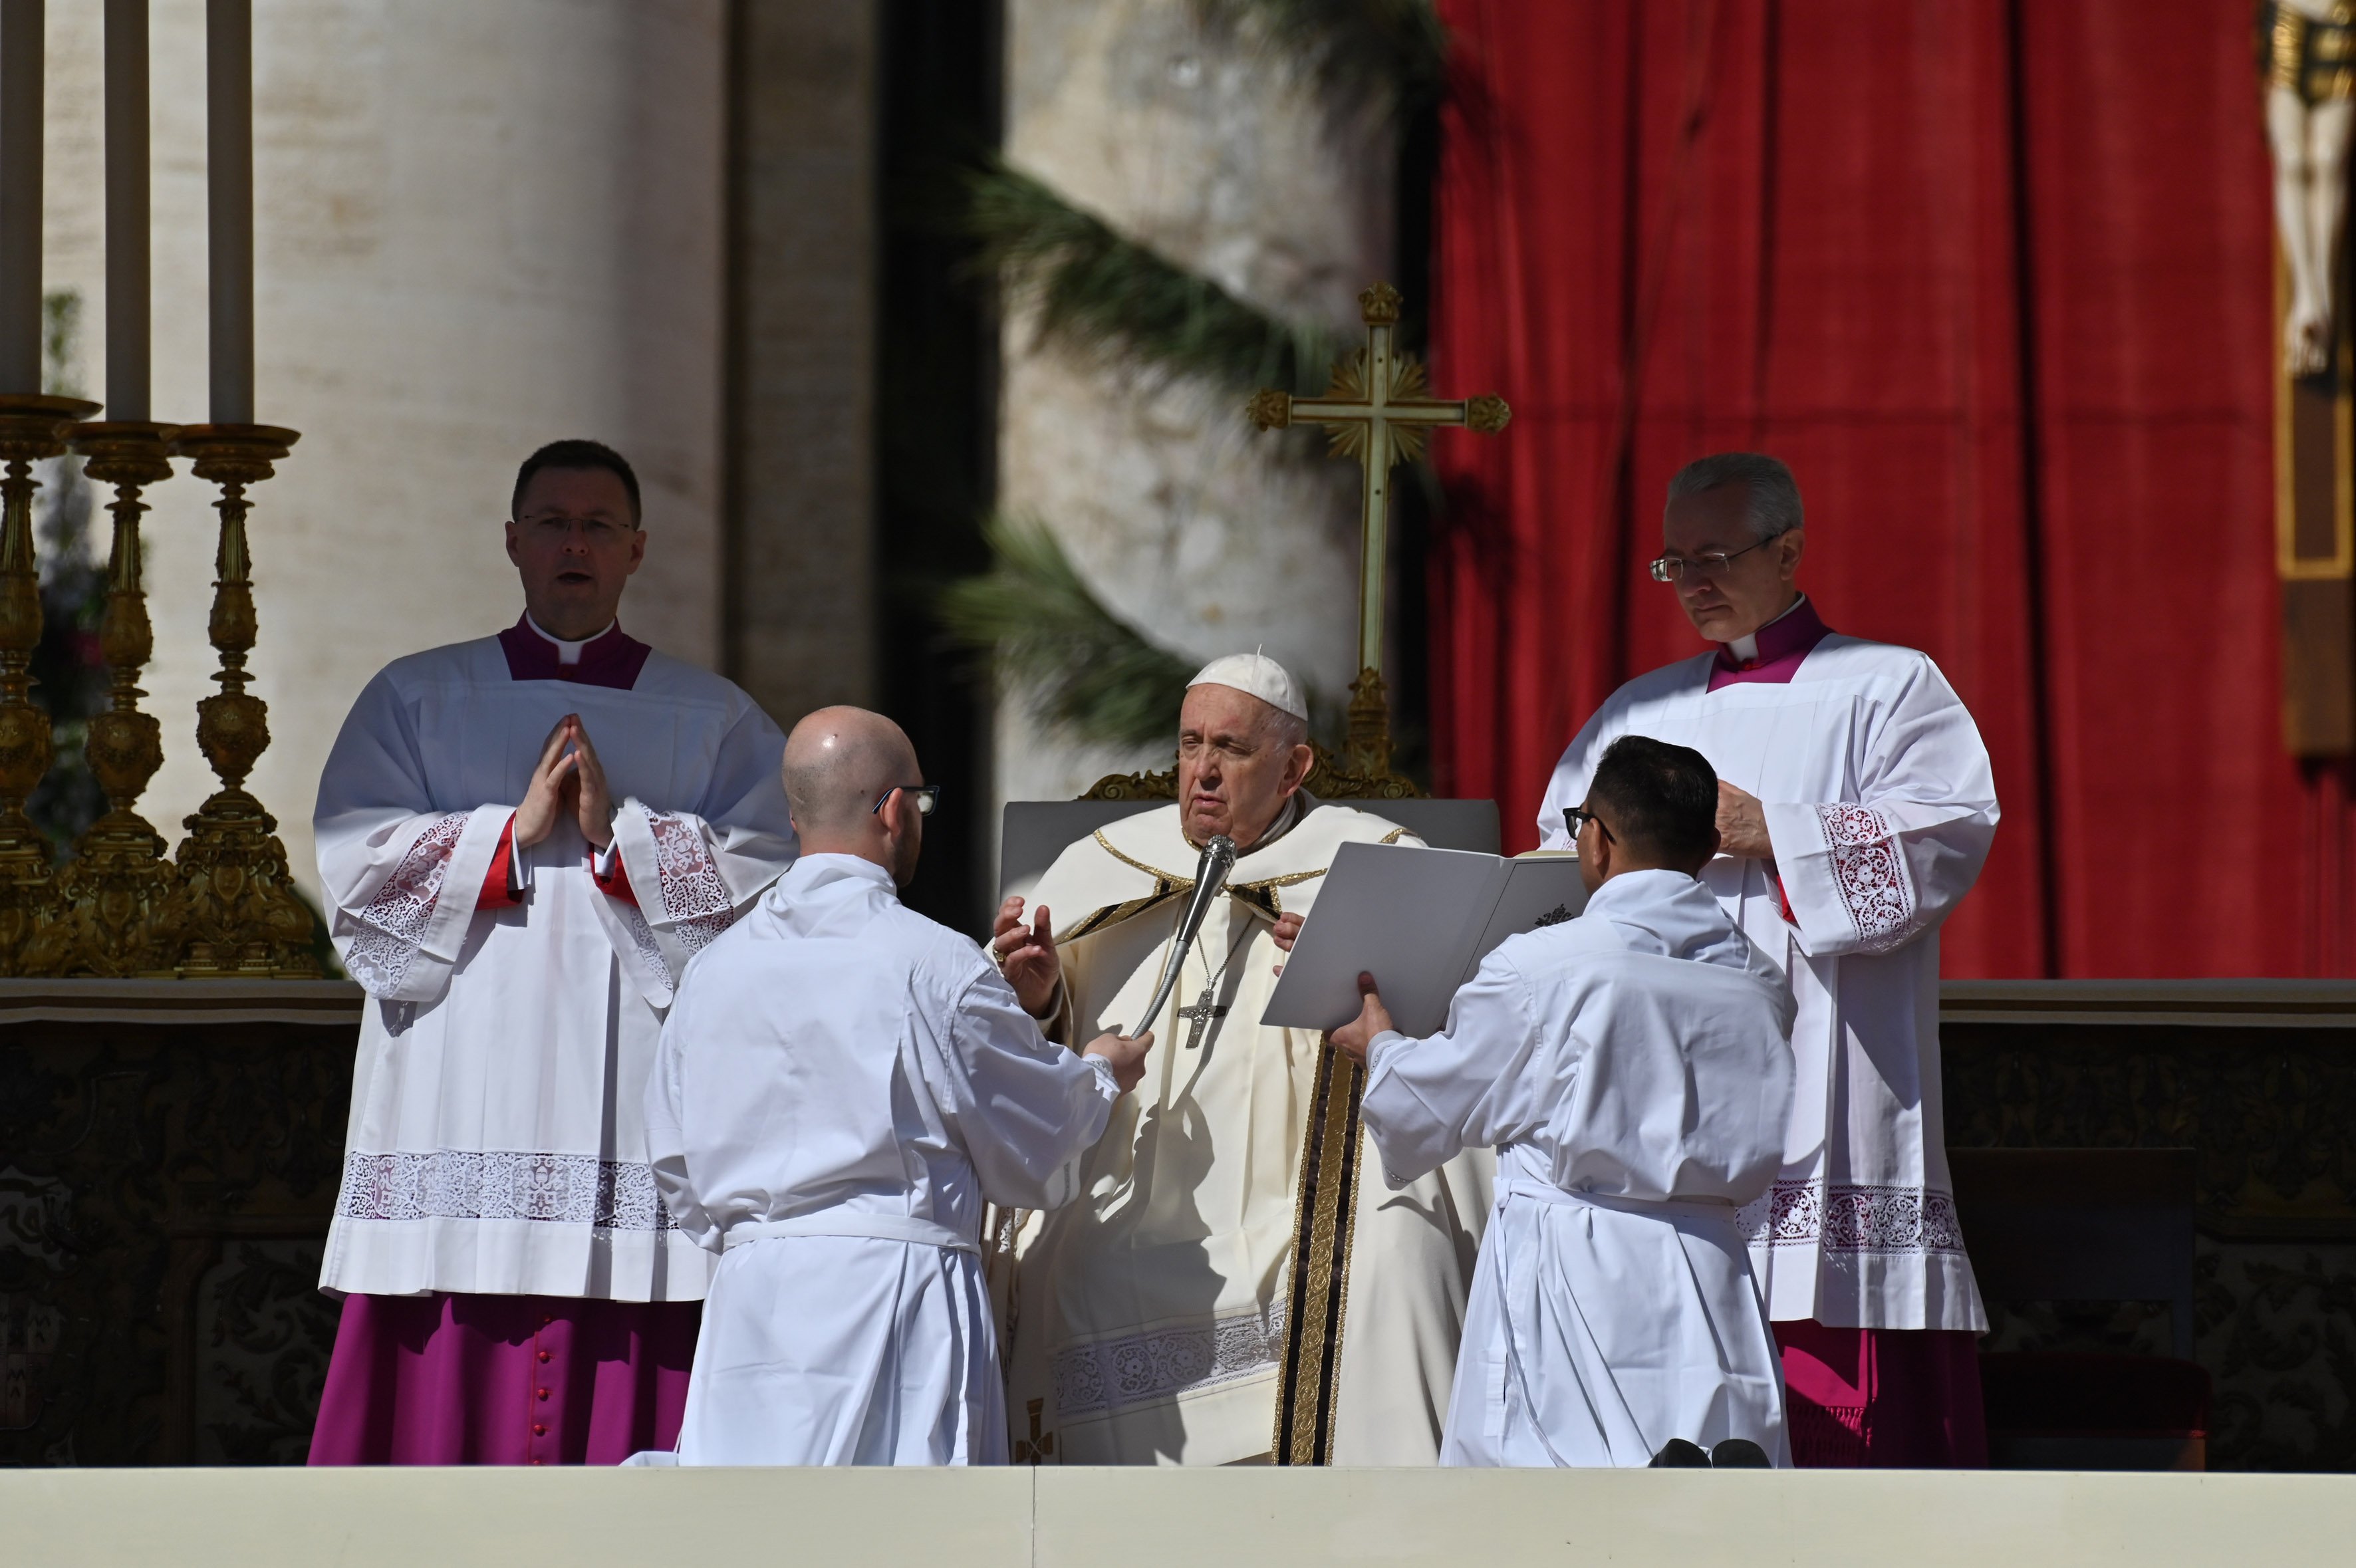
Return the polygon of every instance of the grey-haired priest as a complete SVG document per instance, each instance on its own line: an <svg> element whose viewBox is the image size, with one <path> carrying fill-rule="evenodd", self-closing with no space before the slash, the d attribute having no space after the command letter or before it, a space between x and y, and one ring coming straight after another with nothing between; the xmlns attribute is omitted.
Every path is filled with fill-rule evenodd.
<svg viewBox="0 0 2356 1568"><path fill-rule="evenodd" d="M1583 803L1598 761L1622 735L1642 735L1699 750L1720 779L1720 853L1700 875L1748 938L1789 976L1797 1012L1790 1036L1798 1076L1780 1176L1747 1214L1753 1263L1783 1353L1792 1451L1800 1466L1968 1466L1986 1463L1975 1337L1987 1326L1955 1214L1944 1144L1937 1026L1940 925L1976 883L1999 817L1988 757L1971 715L1927 654L1832 632L1795 581L1805 548L1800 493L1789 467L1771 456L1726 452L1689 463L1669 483L1662 555L1653 565L1712 650L1631 680L1590 719L1558 764L1537 822L1548 848L1572 842L1562 811Z"/></svg>
<svg viewBox="0 0 2356 1568"><path fill-rule="evenodd" d="M1489 1206L1493 1161L1484 1150L1461 1155L1397 1192L1386 1190L1364 1136L1313 1114L1325 1090L1345 1090L1351 1067L1317 1033L1259 1025L1285 949L1344 843L1415 842L1380 816L1313 800L1301 789L1313 759L1300 687L1276 661L1254 653L1218 659L1194 677L1179 713L1178 802L1121 820L1066 848L1025 903L1013 897L1001 910L992 944L1004 974L1051 1038L1076 1046L1112 1027L1151 1029L1162 1043L1082 1165L1079 1197L1051 1213L1002 1212L987 1240L1001 1324L1011 1343L1007 1406L1014 1458L1078 1463L1433 1465L1437 1460L1479 1230ZM1207 845L1224 834L1239 853L1159 1016L1146 1017Z"/></svg>

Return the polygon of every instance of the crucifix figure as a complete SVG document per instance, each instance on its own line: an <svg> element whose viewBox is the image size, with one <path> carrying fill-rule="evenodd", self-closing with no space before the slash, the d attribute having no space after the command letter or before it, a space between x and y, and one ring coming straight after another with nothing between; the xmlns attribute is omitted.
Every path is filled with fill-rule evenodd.
<svg viewBox="0 0 2356 1568"><path fill-rule="evenodd" d="M1185 1047L1191 1050L1199 1047L1212 1021L1225 1017L1230 1010L1227 1005L1213 1005L1213 985L1208 982L1194 1004L1177 1008L1177 1015L1189 1021L1192 1026Z"/></svg>
<svg viewBox="0 0 2356 1568"><path fill-rule="evenodd" d="M1377 283L1358 296L1368 338L1365 348L1334 364L1327 392L1321 397L1299 397L1277 390L1261 391L1248 407L1253 422L1264 431L1298 424L1319 424L1330 430L1332 453L1359 460L1363 478L1363 532L1359 599L1360 676L1352 688L1346 765L1353 772L1384 778L1389 774L1389 739L1385 688L1380 675L1385 609L1384 584L1389 473L1397 465L1421 457L1431 428L1461 425L1486 435L1503 430L1511 415L1506 403L1494 394L1446 401L1429 396L1425 369L1415 357L1396 351L1394 336L1401 307L1401 295L1387 283Z"/></svg>

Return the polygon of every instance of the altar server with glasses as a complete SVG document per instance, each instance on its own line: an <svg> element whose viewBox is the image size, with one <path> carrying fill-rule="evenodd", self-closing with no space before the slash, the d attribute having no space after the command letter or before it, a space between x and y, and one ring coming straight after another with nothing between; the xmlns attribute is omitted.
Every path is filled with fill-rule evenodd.
<svg viewBox="0 0 2356 1568"><path fill-rule="evenodd" d="M344 1303L310 1455L313 1463L609 1463L670 1442L678 1425L710 1259L673 1224L659 1198L639 1113L646 1076L679 972L792 861L794 838L777 774L784 736L735 684L635 640L618 626L617 605L649 546L634 472L610 447L578 439L545 446L521 465L505 539L523 587L524 613L506 632L399 659L361 692L327 762L315 818L320 876L337 951L369 997L359 1042L342 1178L320 1282Z"/></svg>
<svg viewBox="0 0 2356 1568"><path fill-rule="evenodd" d="M1601 759L1620 736L1639 734L1697 749L1719 775L1720 849L1700 878L1750 940L1788 975L1797 1012L1791 1036L1798 1076L1780 1176L1744 1215L1753 1261L1784 1356L1794 1455L1800 1466L1974 1466L1986 1462L1975 1337L1987 1325L1958 1224L1944 1147L1938 1036L1939 927L1976 883L1999 816L1987 755L1970 714L1925 653L1833 633L1796 584L1805 542L1800 493L1789 467L1771 456L1725 452L1689 463L1668 484L1662 555L1651 564L1712 650L1629 681L1585 725L1558 762L1537 820L1545 847L1570 846L1564 811L1587 800Z"/></svg>
<svg viewBox="0 0 2356 1568"><path fill-rule="evenodd" d="M693 960L668 1022L646 1096L646 1122L664 1198L685 1237L718 1256L677 1454L682 1465L999 1464L1008 1456L998 1339L978 1246L985 1203L1054 1209L1078 1192L1079 1155L1102 1134L1116 1101L1141 1080L1152 1036L1100 1035L1077 1053L1051 1043L977 943L905 908L896 892L913 877L936 789L920 783L914 747L888 718L841 706L805 717L787 743L783 777L803 854L744 918Z"/></svg>
<svg viewBox="0 0 2356 1568"><path fill-rule="evenodd" d="M1444 1031L1419 1041L1395 1033L1372 976L1363 976L1361 1015L1331 1036L1336 1048L1369 1064L1361 1113L1394 1190L1472 1145L1497 1149L1496 1208L1483 1236L1450 1402L1440 1462L1466 1466L1642 1466L1656 1463L1787 1464L1775 1344L1735 1217L1775 1179L1793 1088L1791 993L1784 981L1695 876L1717 851L1717 778L1698 752L1632 735L1608 748L1572 821L1589 901L1581 917L1507 939L1454 997Z"/></svg>

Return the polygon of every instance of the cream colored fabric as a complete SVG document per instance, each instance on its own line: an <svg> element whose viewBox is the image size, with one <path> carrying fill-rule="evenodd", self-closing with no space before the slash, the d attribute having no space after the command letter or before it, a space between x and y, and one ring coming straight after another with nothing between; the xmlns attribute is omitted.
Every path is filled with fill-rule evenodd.
<svg viewBox="0 0 2356 1568"><path fill-rule="evenodd" d="M1237 860L1226 896L1208 914L1165 1015L1138 1019L1159 979L1200 853L1181 835L1176 805L1126 819L1068 848L1040 883L1033 901L1051 909L1066 982L1052 1036L1076 1045L1113 1024L1158 1031L1145 1082L1116 1105L1108 1129L1083 1164L1083 1197L1062 1209L993 1231L992 1283L1010 1339L1008 1409L1017 1461L1034 1454L1052 1462L1228 1464L1267 1455L1271 1444L1303 1135L1322 1038L1314 1033L1258 1026L1281 958L1269 933L1276 914L1309 910L1340 843L1404 839L1395 824L1347 807L1312 804L1286 832ZM1364 1144L1336 1408L1336 1464L1435 1464L1480 1227L1490 1206L1490 1155L1471 1152L1397 1192L1386 1192L1370 1144ZM1200 1047L1188 1048L1194 1023L1176 1014L1196 1004L1208 983L1226 1016L1206 1021Z"/></svg>

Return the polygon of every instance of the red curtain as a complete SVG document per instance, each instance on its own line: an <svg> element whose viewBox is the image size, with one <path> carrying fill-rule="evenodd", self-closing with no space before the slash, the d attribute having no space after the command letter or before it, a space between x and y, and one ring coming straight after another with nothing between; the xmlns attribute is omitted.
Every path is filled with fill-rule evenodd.
<svg viewBox="0 0 2356 1568"><path fill-rule="evenodd" d="M1666 478L1683 461L1716 448L1763 448L1793 463L1808 508L1811 552L1803 580L1835 628L1929 650L1975 713L1993 755L2005 818L1984 880L1946 929L1946 972L1955 976L2341 974L2354 970L2346 773L2289 760L2278 738L2278 609L2272 568L2272 265L2268 177L2244 5L2215 0L1442 0L1457 81L1443 124L1432 336L1437 385L1501 392L1515 408L1508 432L1436 444L1449 500L1431 556L1433 720L1441 793L1499 799L1512 848L1527 847L1539 791L1569 736L1622 680L1700 648L1668 591L1646 579Z"/></svg>

